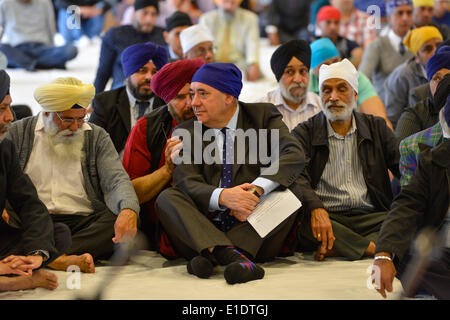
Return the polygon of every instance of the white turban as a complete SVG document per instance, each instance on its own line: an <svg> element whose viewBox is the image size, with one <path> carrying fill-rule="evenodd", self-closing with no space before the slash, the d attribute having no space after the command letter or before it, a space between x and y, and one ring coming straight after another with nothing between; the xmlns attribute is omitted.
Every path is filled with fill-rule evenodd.
<svg viewBox="0 0 450 320"><path fill-rule="evenodd" d="M199 43L209 41L213 42L214 39L210 31L205 26L197 24L187 28L181 31L180 36L180 40L183 52L185 54L192 48Z"/></svg>
<svg viewBox="0 0 450 320"><path fill-rule="evenodd" d="M41 106L44 111L49 112L62 112L71 109L76 104L86 109L88 107L95 95L95 87L91 84L84 84L78 79L71 77L64 78L58 78L50 83L39 86L34 92L34 97Z"/></svg>
<svg viewBox="0 0 450 320"><path fill-rule="evenodd" d="M358 72L352 63L347 59L345 59L340 62L335 63L328 65L322 64L319 70L319 89L321 92L322 83L326 80L333 78L337 78L342 79L348 82L357 94L358 92Z"/></svg>

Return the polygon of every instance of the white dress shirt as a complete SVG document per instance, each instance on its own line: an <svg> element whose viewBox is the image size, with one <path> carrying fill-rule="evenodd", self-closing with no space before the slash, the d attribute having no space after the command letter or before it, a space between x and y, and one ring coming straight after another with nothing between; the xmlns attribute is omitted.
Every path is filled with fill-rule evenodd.
<svg viewBox="0 0 450 320"><path fill-rule="evenodd" d="M388 33L388 37L392 46L395 50L398 54L399 53L400 47L400 43L402 43L403 39L396 34L395 33L391 28ZM405 52L410 49L408 49L405 45Z"/></svg>
<svg viewBox="0 0 450 320"><path fill-rule="evenodd" d="M259 99L257 102L268 102L274 104L282 115L283 116L282 121L286 124L291 132L298 124L307 120L321 111L321 101L319 96L315 92L308 91L306 97L296 110L293 109L288 106L282 96L280 88L278 88L267 93L264 97Z"/></svg>
<svg viewBox="0 0 450 320"><path fill-rule="evenodd" d="M130 107L130 121L131 129L133 128L136 123L138 119L139 112L139 108L136 99L132 94L127 87L126 90L129 101ZM150 113L153 109L153 104L155 96L153 94L153 96L148 102L150 103L148 108L145 110L144 115Z"/></svg>
<svg viewBox="0 0 450 320"><path fill-rule="evenodd" d="M262 188L264 190L264 194L268 194L272 191L279 186L279 183L273 181L262 177L257 177L252 183L252 184ZM214 190L211 196L209 208L210 212L219 210L223 211L228 209L219 205L219 200L220 194L224 188L219 187ZM229 130L228 131L234 142L234 137L236 132L238 116L239 114L239 105L238 105L234 114L226 126ZM221 161L222 161L222 154L224 139L220 129L213 129L214 131L218 147L220 152L218 153Z"/></svg>
<svg viewBox="0 0 450 320"><path fill-rule="evenodd" d="M44 130L43 119L42 121L43 114L39 113L38 120L35 129L35 134L33 148L28 162L24 171L31 179L37 190L39 198L46 206L51 214L67 214L88 215L94 211L86 193L84 183L84 178L80 160L72 159L65 161L63 165L56 161L54 152L47 141L47 135ZM88 130L92 130L88 123L84 123L80 130L84 131Z"/></svg>

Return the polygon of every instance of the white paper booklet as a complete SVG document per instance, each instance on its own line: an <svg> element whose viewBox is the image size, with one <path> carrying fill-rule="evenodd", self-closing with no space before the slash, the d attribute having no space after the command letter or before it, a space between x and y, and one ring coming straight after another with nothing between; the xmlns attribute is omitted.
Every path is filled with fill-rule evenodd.
<svg viewBox="0 0 450 320"><path fill-rule="evenodd" d="M284 191L275 191L266 196L262 196L259 203L254 211L247 219L260 236L262 238L263 238L278 225L302 206L300 201L288 188Z"/></svg>

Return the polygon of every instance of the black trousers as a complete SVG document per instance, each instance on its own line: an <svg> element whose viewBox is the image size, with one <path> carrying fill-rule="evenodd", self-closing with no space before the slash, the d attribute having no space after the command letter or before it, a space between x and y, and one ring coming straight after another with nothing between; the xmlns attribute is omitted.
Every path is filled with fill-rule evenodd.
<svg viewBox="0 0 450 320"><path fill-rule="evenodd" d="M12 255L26 255L30 252L24 252L22 237L22 230L18 228L9 225L0 218L0 260ZM44 267L66 252L71 245L71 236L70 229L65 224L59 223L54 223L54 235L55 247L57 251L57 254L52 256L41 265Z"/></svg>
<svg viewBox="0 0 450 320"><path fill-rule="evenodd" d="M54 223L63 223L68 226L72 234L72 244L69 249L65 252L68 255L78 255L86 253L89 253L93 256L94 260L103 259L107 259L112 255L114 247L112 240L114 236L114 226L117 216L113 214L110 210L107 209L100 212L96 212L87 216L68 214L51 214Z"/></svg>
<svg viewBox="0 0 450 320"><path fill-rule="evenodd" d="M192 199L186 194L178 188L168 188L159 195L156 202L156 210L161 223L168 235L177 253L189 260L196 256L202 251L208 248L218 246L234 246L247 252L255 262L262 262L270 260L277 256L280 252L284 241L288 234L295 220L296 214L291 215L273 230L264 238L261 238L258 234L248 222L236 222L228 232L224 233L213 224L204 213L200 212Z"/></svg>

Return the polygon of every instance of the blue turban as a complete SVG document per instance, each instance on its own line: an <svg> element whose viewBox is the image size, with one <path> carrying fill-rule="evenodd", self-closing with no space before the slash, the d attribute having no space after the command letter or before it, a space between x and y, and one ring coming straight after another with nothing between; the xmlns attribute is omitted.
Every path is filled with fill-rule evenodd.
<svg viewBox="0 0 450 320"><path fill-rule="evenodd" d="M10 86L10 78L8 74L7 74L5 70L0 70L0 103L3 101L7 94L8 95L9 94Z"/></svg>
<svg viewBox="0 0 450 320"><path fill-rule="evenodd" d="M166 64L168 60L167 50L163 47L159 45L155 44L151 42L144 43L132 45L126 48L122 53L121 60L125 77L126 78L133 74L151 60L155 65L158 71Z"/></svg>
<svg viewBox="0 0 450 320"><path fill-rule="evenodd" d="M413 5L412 0L388 0L386 4L386 11L388 16L390 16L396 8L400 6L409 5L412 7L413 7Z"/></svg>
<svg viewBox="0 0 450 320"><path fill-rule="evenodd" d="M339 53L336 47L333 43L329 38L320 38L310 44L311 50L311 68L313 69L325 61L331 58L335 57L339 57Z"/></svg>
<svg viewBox="0 0 450 320"><path fill-rule="evenodd" d="M240 70L233 64L229 63L210 63L202 66L194 75L191 82L200 82L210 86L222 92L233 96L236 98L238 98L242 89L242 74Z"/></svg>
<svg viewBox="0 0 450 320"><path fill-rule="evenodd" d="M431 81L431 79L436 72L443 68L450 69L450 46L446 45L448 46L443 46L438 49L435 53L428 61L426 65L426 70L428 81Z"/></svg>

